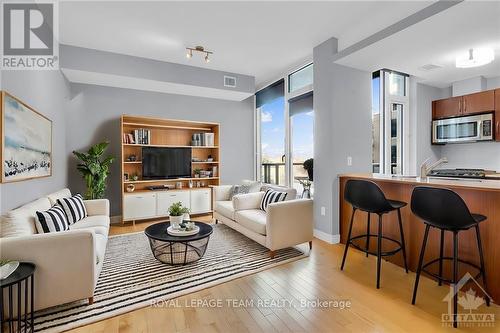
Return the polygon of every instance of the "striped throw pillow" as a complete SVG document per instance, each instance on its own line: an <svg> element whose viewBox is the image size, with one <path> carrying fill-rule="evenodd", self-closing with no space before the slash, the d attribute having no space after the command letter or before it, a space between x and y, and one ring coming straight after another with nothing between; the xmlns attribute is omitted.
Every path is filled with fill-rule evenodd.
<svg viewBox="0 0 500 333"><path fill-rule="evenodd" d="M261 205L260 206L261 210L266 211L269 204L278 202L285 201L287 194L286 192L281 192L270 189L268 189L265 193L261 201Z"/></svg>
<svg viewBox="0 0 500 333"><path fill-rule="evenodd" d="M38 233L45 233L65 231L69 229L68 219L62 207L58 205L53 206L53 207L46 211L41 212L37 211L36 214L35 224Z"/></svg>
<svg viewBox="0 0 500 333"><path fill-rule="evenodd" d="M67 217L70 225L83 219L87 216L87 212L83 200L82 196L79 194L77 194L72 197L64 198L57 200L58 204L62 206Z"/></svg>

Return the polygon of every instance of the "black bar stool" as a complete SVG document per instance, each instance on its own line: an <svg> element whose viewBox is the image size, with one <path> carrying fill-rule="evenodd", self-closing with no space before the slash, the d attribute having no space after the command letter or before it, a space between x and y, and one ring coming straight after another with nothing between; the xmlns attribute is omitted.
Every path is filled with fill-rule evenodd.
<svg viewBox="0 0 500 333"><path fill-rule="evenodd" d="M424 222L425 226L425 231L417 269L412 301L412 304L415 304L420 275L422 271L438 279L439 286L443 281L453 284L454 292L454 306L453 313L454 327L457 327L457 318L456 320L458 295L457 296L458 270L458 262L471 266L480 272L474 278L482 277L486 293L486 281L484 265L484 260L479 227L479 223L487 219L485 216L471 213L462 198L452 190L446 189L420 186L415 188L412 193L411 204L412 212ZM474 226L476 234L480 260L480 266L458 258L458 235L460 231L468 230ZM441 232L440 243L440 257L423 264L423 260L430 227L439 228ZM453 232L453 257L443 257L444 232L449 231ZM453 260L453 280L443 278L442 268L443 260ZM435 274L424 269L435 262L439 262L439 273ZM486 303L489 307L490 300L487 294L485 297Z"/></svg>
<svg viewBox="0 0 500 333"><path fill-rule="evenodd" d="M387 199L378 185L373 182L364 180L348 180L345 186L344 199L352 205L353 209L348 234L348 239L346 243L341 266L341 270L343 270L349 246L350 245L365 253L368 258L368 254L377 255L377 289L380 289L380 278L381 260L382 256L390 256L402 250L403 258L406 272L408 273L408 269L406 259L406 253L404 236L400 209L407 205L407 203L399 201ZM382 235L382 216L397 209L400 232L401 241L396 240ZM355 213L357 209L368 213L367 220L367 233L362 235L351 237L353 223ZM370 213L374 213L378 215L378 235L370 234ZM398 245L396 249L389 251L382 252L382 238ZM377 237L378 243L377 252L370 252L369 247L370 237ZM366 248L364 249L352 242L361 238L366 238Z"/></svg>

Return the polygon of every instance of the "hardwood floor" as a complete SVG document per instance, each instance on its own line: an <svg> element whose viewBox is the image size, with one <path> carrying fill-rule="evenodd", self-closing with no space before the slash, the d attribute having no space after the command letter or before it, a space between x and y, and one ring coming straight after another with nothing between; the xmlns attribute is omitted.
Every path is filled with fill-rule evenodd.
<svg viewBox="0 0 500 333"><path fill-rule="evenodd" d="M497 319L496 327L472 327L455 329L441 326L441 314L447 312L447 303L441 301L450 290L447 286L438 287L436 282L424 277L421 281L416 306L410 304L415 273L406 274L403 269L389 262L382 262L381 289L377 290L375 286L376 258L372 256L368 257L350 248L344 271L339 270L344 245L331 245L315 239L310 257L247 276L181 297L161 308L147 307L89 325L72 330L73 333L93 332L97 333L130 332L435 332L439 331L458 332L500 332L500 307L493 305L489 308L482 304L479 313L494 313ZM352 302L350 308L316 307L281 307L279 303L269 307L227 305L232 300L253 300L254 304L283 300L292 301L294 305L300 305L301 300L343 300ZM134 226L112 226L109 232L113 235L144 230L150 223L139 223ZM195 307L193 302L218 302L223 303L221 308ZM308 251L308 245L304 244L303 250Z"/></svg>

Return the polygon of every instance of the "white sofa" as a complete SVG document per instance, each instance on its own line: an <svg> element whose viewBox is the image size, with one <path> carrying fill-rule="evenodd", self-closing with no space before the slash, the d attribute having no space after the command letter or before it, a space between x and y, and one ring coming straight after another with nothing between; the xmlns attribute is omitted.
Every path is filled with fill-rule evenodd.
<svg viewBox="0 0 500 333"><path fill-rule="evenodd" d="M104 260L110 222L109 213L109 201L105 199L84 201L88 217L70 226L70 230L61 232L38 234L35 227L35 219L36 211L44 211L49 209L59 198L72 196L68 189L63 189L6 213L1 217L0 228L0 258L3 259L32 262L36 265L35 278L35 310L41 309L82 299L88 299L89 303L93 302L94 291Z"/></svg>
<svg viewBox="0 0 500 333"><path fill-rule="evenodd" d="M313 203L311 199L296 199L296 190L277 186L265 185L259 191L246 194L240 194L233 196L232 200L229 200L232 185L224 185L220 186L213 186L213 200L214 218L237 231L266 247L270 250L270 256L274 257L275 251L281 249L308 242L312 249L313 229ZM286 201L270 204L266 212L260 209L261 200L267 188L270 188L287 193Z"/></svg>

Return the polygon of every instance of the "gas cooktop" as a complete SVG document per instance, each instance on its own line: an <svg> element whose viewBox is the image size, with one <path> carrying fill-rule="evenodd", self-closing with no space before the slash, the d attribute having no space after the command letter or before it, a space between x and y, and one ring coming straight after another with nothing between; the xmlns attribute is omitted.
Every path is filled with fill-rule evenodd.
<svg viewBox="0 0 500 333"><path fill-rule="evenodd" d="M474 178L479 179L486 178L485 170L481 169L435 169L435 170L430 171L429 176L440 177L445 177L468 178Z"/></svg>

